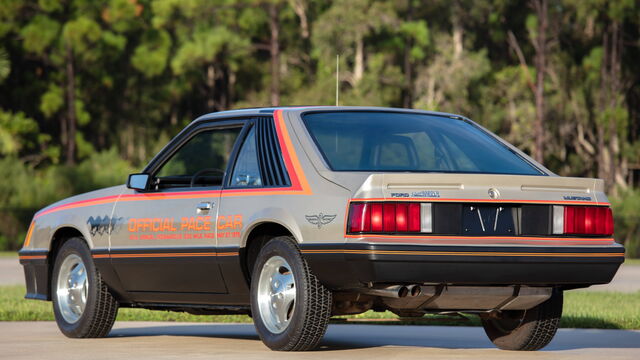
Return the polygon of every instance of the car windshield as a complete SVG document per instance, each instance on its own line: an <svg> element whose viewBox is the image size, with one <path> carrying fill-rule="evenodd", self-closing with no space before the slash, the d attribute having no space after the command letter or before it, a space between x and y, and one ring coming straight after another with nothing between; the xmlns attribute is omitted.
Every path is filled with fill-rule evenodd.
<svg viewBox="0 0 640 360"><path fill-rule="evenodd" d="M423 114L392 112L342 111L344 112L321 112L305 114L303 118L305 124L327 162L334 171L381 171L414 172L476 173L531 175L545 175L542 171L536 168L522 157L473 124L464 120Z"/></svg>

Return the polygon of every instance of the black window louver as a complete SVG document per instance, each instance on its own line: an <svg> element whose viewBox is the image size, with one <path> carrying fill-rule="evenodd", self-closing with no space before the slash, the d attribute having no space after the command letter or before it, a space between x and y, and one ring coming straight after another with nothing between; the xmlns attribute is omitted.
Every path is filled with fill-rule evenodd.
<svg viewBox="0 0 640 360"><path fill-rule="evenodd" d="M273 118L267 117L256 118L256 123L258 158L260 165L262 179L265 186L270 186L277 187L290 185L290 181L281 155L281 151L277 137Z"/></svg>

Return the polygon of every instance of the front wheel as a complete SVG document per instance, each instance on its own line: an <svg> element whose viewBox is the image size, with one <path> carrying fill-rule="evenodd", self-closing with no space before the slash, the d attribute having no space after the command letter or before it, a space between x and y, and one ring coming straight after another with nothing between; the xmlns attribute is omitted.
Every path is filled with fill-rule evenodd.
<svg viewBox="0 0 640 360"><path fill-rule="evenodd" d="M523 311L506 311L502 312L501 317L496 319L490 318L482 319L482 324L486 333L490 339L498 348L506 350L512 350L533 351L541 349L550 343L558 329L562 313L563 303L563 296L562 291L554 291L551 297L547 300L531 309Z"/></svg>
<svg viewBox="0 0 640 360"><path fill-rule="evenodd" d="M102 280L101 276L93 263L89 249L83 239L76 237L66 241L60 249L56 257L52 280L52 295L54 315L59 328L64 335L71 338L95 338L104 337L108 335L116 319L118 304L111 294Z"/></svg>
<svg viewBox="0 0 640 360"><path fill-rule="evenodd" d="M291 237L283 236L270 240L260 251L257 257L252 274L251 287L251 306L254 322L258 333L263 342L272 350L287 351L303 351L312 349L317 346L326 331L331 313L332 296L330 291L325 288L312 273Z"/></svg>

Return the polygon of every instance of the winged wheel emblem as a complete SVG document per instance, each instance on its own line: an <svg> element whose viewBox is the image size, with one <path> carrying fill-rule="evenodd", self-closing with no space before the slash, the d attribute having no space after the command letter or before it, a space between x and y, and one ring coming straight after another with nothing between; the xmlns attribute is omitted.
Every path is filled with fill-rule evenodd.
<svg viewBox="0 0 640 360"><path fill-rule="evenodd" d="M330 223L335 219L337 215L326 215L321 212L317 215L305 215L306 220L310 223L314 225L317 225L318 229L321 229L323 225L326 225Z"/></svg>

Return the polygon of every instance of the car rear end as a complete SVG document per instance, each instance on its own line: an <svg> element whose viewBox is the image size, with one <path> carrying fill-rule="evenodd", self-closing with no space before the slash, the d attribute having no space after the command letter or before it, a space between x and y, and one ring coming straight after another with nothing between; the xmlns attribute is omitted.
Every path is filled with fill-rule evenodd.
<svg viewBox="0 0 640 360"><path fill-rule="evenodd" d="M533 176L480 175L469 176L451 175L382 174L369 176L365 190L361 188L350 201L346 232L345 250L355 259L364 257L371 262L359 281L480 285L514 285L559 286L566 289L610 282L624 258L624 248L613 240L613 220L611 210L602 193L602 182L585 179Z"/></svg>
<svg viewBox="0 0 640 360"><path fill-rule="evenodd" d="M550 299L554 292L610 282L624 259L624 248L613 239L613 217L601 180L556 176L517 149L468 119L453 115L405 110L347 108L343 109L314 109L299 112L301 119L316 150L314 157L320 174L328 180L351 190L352 194L346 205L343 239L302 245L303 252L322 281L339 294L356 294L374 297L368 304L345 295L342 313L355 313L368 308L386 308L396 312L419 311L466 311L490 313L500 311L530 309Z"/></svg>

